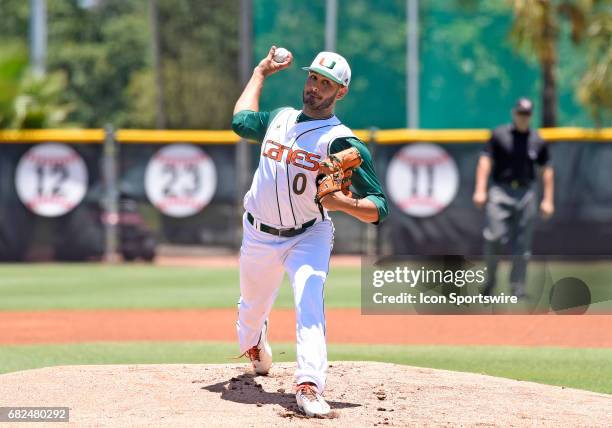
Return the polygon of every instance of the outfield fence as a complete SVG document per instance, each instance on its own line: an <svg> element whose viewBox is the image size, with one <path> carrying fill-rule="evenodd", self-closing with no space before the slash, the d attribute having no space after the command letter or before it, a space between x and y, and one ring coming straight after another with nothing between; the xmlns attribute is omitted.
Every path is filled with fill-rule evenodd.
<svg viewBox="0 0 612 428"><path fill-rule="evenodd" d="M130 257L140 255L129 252L130 246L147 239L174 246L205 247L234 251L240 247L242 200L258 162L260 146L241 139L230 131L108 129L58 129L15 131L0 131L0 260L76 260L112 257L119 252ZM487 130L369 130L357 130L356 135L368 144L391 207L390 218L378 228L369 227L345 215L333 213L336 232L334 252L342 253L391 254L481 254L482 213L471 204L475 168L480 151L491 133ZM578 255L612 254L612 129L553 128L540 130L543 138L550 143L556 174L556 213L551 221L537 223L534 247L535 253Z"/></svg>

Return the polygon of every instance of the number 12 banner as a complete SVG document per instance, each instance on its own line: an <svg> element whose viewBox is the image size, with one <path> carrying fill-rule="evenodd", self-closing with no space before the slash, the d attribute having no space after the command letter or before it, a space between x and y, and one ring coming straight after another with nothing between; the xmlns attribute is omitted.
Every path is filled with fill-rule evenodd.
<svg viewBox="0 0 612 428"><path fill-rule="evenodd" d="M33 212L43 217L55 217L63 215L71 211L81 202L87 191L88 175L85 163L80 155L73 149L65 144L53 143L45 143L33 147L24 154L17 165L15 180L17 194L24 205Z"/></svg>

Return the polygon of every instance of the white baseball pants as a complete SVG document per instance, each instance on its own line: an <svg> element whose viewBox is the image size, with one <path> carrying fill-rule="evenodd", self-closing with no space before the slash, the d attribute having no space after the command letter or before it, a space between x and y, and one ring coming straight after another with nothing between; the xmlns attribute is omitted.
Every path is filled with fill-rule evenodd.
<svg viewBox="0 0 612 428"><path fill-rule="evenodd" d="M279 237L258 230L246 220L246 213L243 219L243 238L240 253L240 299L238 305L237 330L241 354L258 343L263 325L269 314L277 296L284 272L288 274L294 293L294 302L296 311L297 367L295 375L296 383L314 382L321 393L324 389L327 369L327 357L325 337L324 285L328 272L334 229L331 220L320 221L301 234L293 237Z"/></svg>

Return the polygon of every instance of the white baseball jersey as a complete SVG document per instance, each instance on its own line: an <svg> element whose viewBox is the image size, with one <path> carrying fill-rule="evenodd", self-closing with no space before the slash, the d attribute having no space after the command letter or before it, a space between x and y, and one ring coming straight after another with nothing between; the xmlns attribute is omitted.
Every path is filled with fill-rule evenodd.
<svg viewBox="0 0 612 428"><path fill-rule="evenodd" d="M328 149L331 142L340 137L356 137L348 127L344 126L336 116L322 120L313 120L295 123L301 111L286 107L277 114L269 125L261 147L259 166L255 173L251 187L244 199L244 206L259 222L279 228L289 228L296 227L313 219L329 218L325 209L322 214L314 199L317 191L316 182L320 162L328 156Z"/></svg>

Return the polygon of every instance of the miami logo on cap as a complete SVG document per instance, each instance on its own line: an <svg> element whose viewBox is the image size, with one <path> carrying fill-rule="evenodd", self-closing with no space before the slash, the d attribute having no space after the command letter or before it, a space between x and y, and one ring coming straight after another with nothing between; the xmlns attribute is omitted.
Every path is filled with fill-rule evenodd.
<svg viewBox="0 0 612 428"><path fill-rule="evenodd" d="M319 60L319 64L329 69L333 69L335 67L336 63L336 61L322 57L320 61Z"/></svg>

